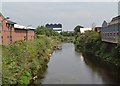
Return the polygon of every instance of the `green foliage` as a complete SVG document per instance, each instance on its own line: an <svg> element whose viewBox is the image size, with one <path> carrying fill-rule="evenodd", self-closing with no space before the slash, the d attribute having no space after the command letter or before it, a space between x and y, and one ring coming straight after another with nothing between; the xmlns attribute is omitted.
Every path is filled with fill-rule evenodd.
<svg viewBox="0 0 120 86"><path fill-rule="evenodd" d="M35 32L38 38L39 35L44 35L49 37L52 36L59 36L61 35L57 32L56 32L49 28L47 28L43 26L38 26L36 30L35 31Z"/></svg>
<svg viewBox="0 0 120 86"><path fill-rule="evenodd" d="M20 78L19 82L20 84L24 84L24 85L29 83L29 79L31 75L29 72L25 72Z"/></svg>
<svg viewBox="0 0 120 86"><path fill-rule="evenodd" d="M63 36L65 36L70 37L75 35L74 32L62 31L64 32L59 33Z"/></svg>
<svg viewBox="0 0 120 86"><path fill-rule="evenodd" d="M2 72L3 73L2 80L3 84L28 84L29 82L30 76L31 78L33 74L34 76L37 72L39 70L43 71L43 67L46 67L47 63L49 59L49 53L51 53L53 49L53 47L57 45L60 42L56 39L54 39L47 37L42 37L42 38L30 41L24 42L26 41L17 41L16 43L6 46L3 47L2 54L3 55L2 58L2 63L3 61L2 67L3 65Z"/></svg>
<svg viewBox="0 0 120 86"><path fill-rule="evenodd" d="M105 42L102 42L100 38L100 34L96 32L92 31L86 31L85 33L80 35L76 35L75 42L74 42L77 49L76 50L88 52L94 53L95 55L101 58L102 58L102 60L112 63L116 65L119 65L120 67L120 60L119 55L120 57L120 43L116 44L118 45L114 44Z"/></svg>
<svg viewBox="0 0 120 86"><path fill-rule="evenodd" d="M88 51L88 48L91 52L91 48L93 50L97 47L97 43L101 42L100 41L100 37L99 33L98 33L94 31L87 31L83 34L77 34L75 40L75 42L74 42L78 48L82 50L83 48L83 50L87 49Z"/></svg>
<svg viewBox="0 0 120 86"><path fill-rule="evenodd" d="M77 32L81 33L80 30L80 28L84 28L83 27L79 25L74 28L74 32L77 33Z"/></svg>

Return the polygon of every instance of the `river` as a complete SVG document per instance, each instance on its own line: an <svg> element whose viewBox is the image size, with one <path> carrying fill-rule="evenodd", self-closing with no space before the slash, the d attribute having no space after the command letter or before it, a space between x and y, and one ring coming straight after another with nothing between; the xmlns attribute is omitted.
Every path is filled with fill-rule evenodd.
<svg viewBox="0 0 120 86"><path fill-rule="evenodd" d="M74 48L74 44L70 43L62 43L62 50L58 50L54 51L48 64L48 67L45 74L44 73L44 78L42 80L42 84L110 84L117 83L117 85L120 81L120 76L118 75L120 72L119 70L118 72L118 68L112 66L102 62L96 59L95 58L95 57L90 54L85 54L76 52Z"/></svg>

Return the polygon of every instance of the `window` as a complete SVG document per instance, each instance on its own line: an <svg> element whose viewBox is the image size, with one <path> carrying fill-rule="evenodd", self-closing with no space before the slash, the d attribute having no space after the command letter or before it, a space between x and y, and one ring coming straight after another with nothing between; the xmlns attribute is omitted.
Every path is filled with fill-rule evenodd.
<svg viewBox="0 0 120 86"><path fill-rule="evenodd" d="M112 36L112 33L110 33L110 36Z"/></svg>
<svg viewBox="0 0 120 86"><path fill-rule="evenodd" d="M9 24L6 24L6 30L9 30Z"/></svg>
<svg viewBox="0 0 120 86"><path fill-rule="evenodd" d="M3 36L1 36L2 40L2 45L4 43L3 38Z"/></svg>
<svg viewBox="0 0 120 86"><path fill-rule="evenodd" d="M114 33L114 37L116 35L115 31Z"/></svg>
<svg viewBox="0 0 120 86"><path fill-rule="evenodd" d="M24 36L24 40L26 40L26 36Z"/></svg>
<svg viewBox="0 0 120 86"><path fill-rule="evenodd" d="M107 34L109 36L110 36L108 32Z"/></svg>
<svg viewBox="0 0 120 86"><path fill-rule="evenodd" d="M117 37L119 35L118 31L117 33Z"/></svg>

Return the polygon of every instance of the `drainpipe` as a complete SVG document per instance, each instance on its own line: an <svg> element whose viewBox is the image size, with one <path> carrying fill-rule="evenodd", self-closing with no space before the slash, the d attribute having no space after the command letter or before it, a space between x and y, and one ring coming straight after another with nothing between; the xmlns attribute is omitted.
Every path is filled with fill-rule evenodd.
<svg viewBox="0 0 120 86"><path fill-rule="evenodd" d="M26 28L26 42L28 39L28 31L29 29L27 28L33 25L28 25Z"/></svg>
<svg viewBox="0 0 120 86"><path fill-rule="evenodd" d="M10 24L10 44L12 44L12 24Z"/></svg>

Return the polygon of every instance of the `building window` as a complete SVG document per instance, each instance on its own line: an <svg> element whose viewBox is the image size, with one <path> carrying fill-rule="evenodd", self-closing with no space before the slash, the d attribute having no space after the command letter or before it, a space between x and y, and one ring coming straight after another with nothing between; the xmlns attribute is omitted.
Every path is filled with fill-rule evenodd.
<svg viewBox="0 0 120 86"><path fill-rule="evenodd" d="M110 33L110 36L112 36L112 33Z"/></svg>
<svg viewBox="0 0 120 86"><path fill-rule="evenodd" d="M3 36L1 36L2 40L2 45L4 43L3 38Z"/></svg>
<svg viewBox="0 0 120 86"><path fill-rule="evenodd" d="M26 40L26 36L24 36L24 40Z"/></svg>
<svg viewBox="0 0 120 86"><path fill-rule="evenodd" d="M114 37L116 35L115 31L114 33Z"/></svg>
<svg viewBox="0 0 120 86"><path fill-rule="evenodd" d="M117 37L119 35L118 31L117 33Z"/></svg>
<svg viewBox="0 0 120 86"><path fill-rule="evenodd" d="M6 24L6 30L9 30L9 24Z"/></svg>

